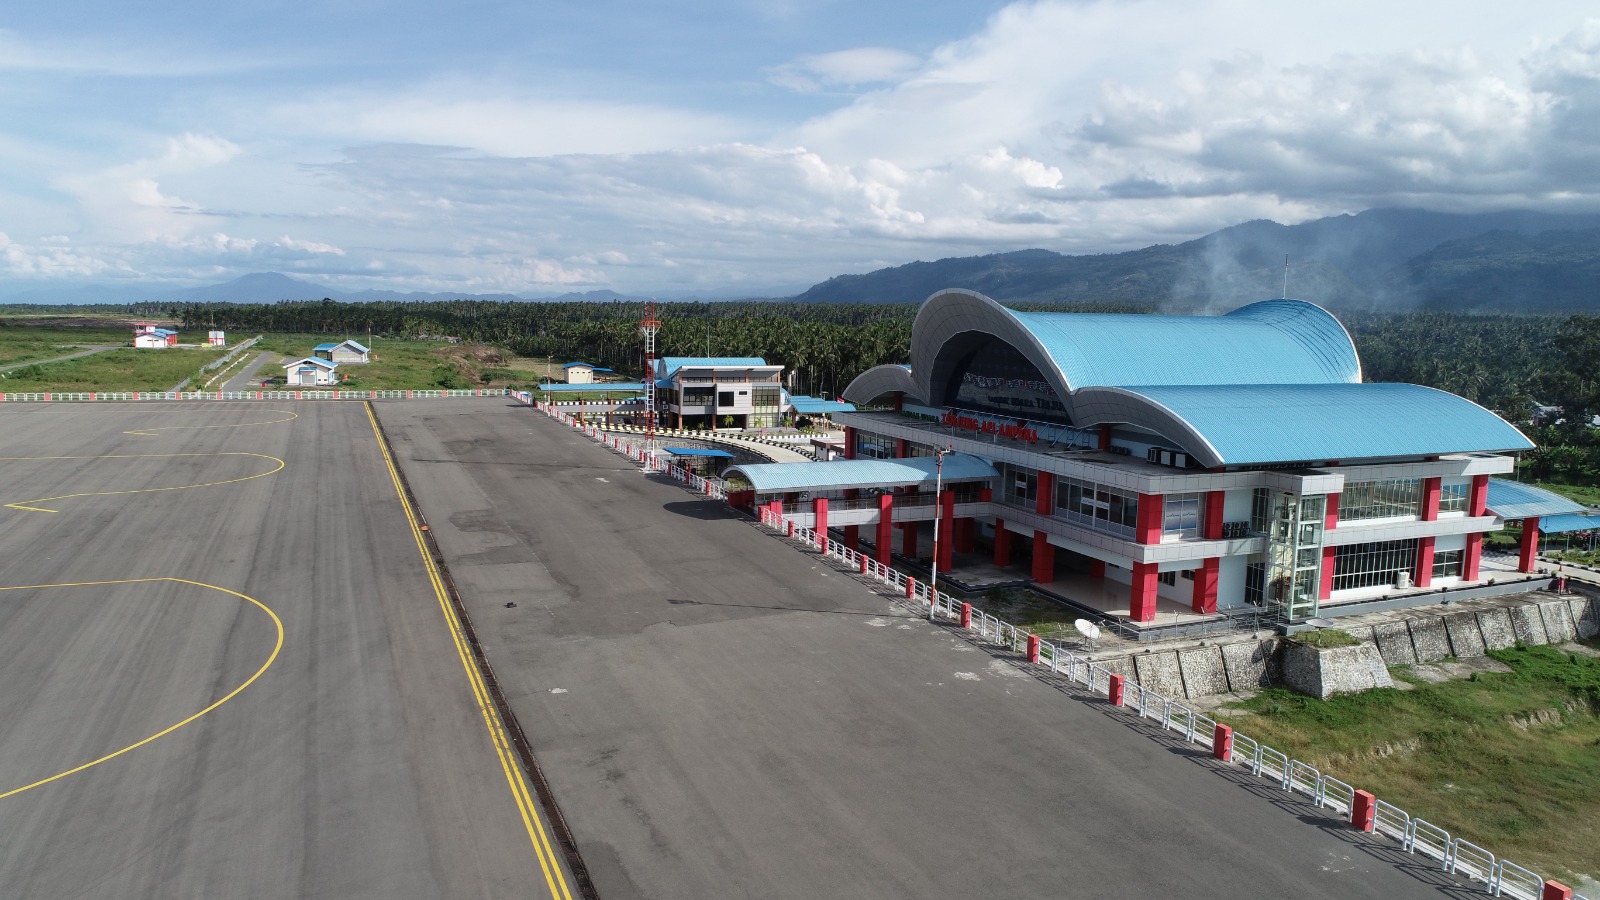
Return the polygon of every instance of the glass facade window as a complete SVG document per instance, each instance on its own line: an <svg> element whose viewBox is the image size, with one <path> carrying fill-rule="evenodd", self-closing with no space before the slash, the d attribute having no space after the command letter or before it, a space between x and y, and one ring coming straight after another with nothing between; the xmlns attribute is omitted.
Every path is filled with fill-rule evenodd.
<svg viewBox="0 0 1600 900"><path fill-rule="evenodd" d="M1134 536L1137 523L1138 495L1126 494L1095 483L1067 477L1058 477L1056 487L1056 515L1074 523L1130 539Z"/></svg>
<svg viewBox="0 0 1600 900"><path fill-rule="evenodd" d="M1038 477L1035 471L1023 469L1007 465L1003 470L1006 498L1009 502L1032 508L1036 502Z"/></svg>
<svg viewBox="0 0 1600 900"><path fill-rule="evenodd" d="M1160 583L1170 586L1175 586L1177 573L1173 571L1158 573L1158 579Z"/></svg>
<svg viewBox="0 0 1600 900"><path fill-rule="evenodd" d="M753 385L751 393L752 412L749 421L750 427L776 427L781 419L781 388L777 385L763 385Z"/></svg>
<svg viewBox="0 0 1600 900"><path fill-rule="evenodd" d="M1403 517L1415 517L1419 515L1421 496L1421 478L1408 478L1346 483L1340 497L1339 517L1341 521Z"/></svg>
<svg viewBox="0 0 1600 900"><path fill-rule="evenodd" d="M1200 525L1203 512L1203 498L1199 493L1168 495L1164 497L1163 512L1163 539L1191 540L1198 539L1200 535Z"/></svg>
<svg viewBox="0 0 1600 900"><path fill-rule="evenodd" d="M1252 554L1247 559L1244 596L1245 601L1251 605L1260 606L1264 605L1267 567L1265 554Z"/></svg>
<svg viewBox="0 0 1600 900"><path fill-rule="evenodd" d="M1410 573L1415 572L1417 543L1415 539L1394 541L1375 542L1337 547L1332 589L1336 591L1357 588L1395 585L1401 572Z"/></svg>
<svg viewBox="0 0 1600 900"><path fill-rule="evenodd" d="M894 458L895 446L895 439L857 431L855 454L857 459L883 459Z"/></svg>
<svg viewBox="0 0 1600 900"><path fill-rule="evenodd" d="M1268 531L1271 509L1270 489L1263 487L1253 489L1250 525L1250 530L1255 533L1264 534Z"/></svg>
<svg viewBox="0 0 1600 900"><path fill-rule="evenodd" d="M1462 569L1464 550L1449 550L1447 551L1436 551L1433 563L1432 578L1458 577L1462 576Z"/></svg>
<svg viewBox="0 0 1600 900"><path fill-rule="evenodd" d="M1449 512L1466 512L1471 483L1465 482L1442 482L1441 487L1439 509L1440 513Z"/></svg>

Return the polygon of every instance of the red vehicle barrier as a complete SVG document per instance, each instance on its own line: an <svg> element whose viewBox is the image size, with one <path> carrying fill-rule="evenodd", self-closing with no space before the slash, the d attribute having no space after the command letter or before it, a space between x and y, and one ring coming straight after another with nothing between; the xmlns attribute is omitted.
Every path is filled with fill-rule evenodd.
<svg viewBox="0 0 1600 900"><path fill-rule="evenodd" d="M1117 674L1111 674L1109 677L1108 698L1112 705L1119 706L1123 705L1125 682L1124 676Z"/></svg>
<svg viewBox="0 0 1600 900"><path fill-rule="evenodd" d="M1027 638L1026 657L1028 662L1037 664L1040 660L1040 647L1041 641L1038 635L1033 634L1029 634Z"/></svg>
<svg viewBox="0 0 1600 900"><path fill-rule="evenodd" d="M1362 790L1355 790L1351 811L1351 825L1362 831L1369 832L1374 831L1376 811L1375 797L1372 793Z"/></svg>
<svg viewBox="0 0 1600 900"><path fill-rule="evenodd" d="M1215 727L1213 739L1213 755L1216 759L1226 762L1231 762L1233 739L1233 729L1227 725L1219 723Z"/></svg>
<svg viewBox="0 0 1600 900"><path fill-rule="evenodd" d="M970 603L963 602L961 607L960 620L960 624L962 628L971 628L972 620L972 607Z"/></svg>

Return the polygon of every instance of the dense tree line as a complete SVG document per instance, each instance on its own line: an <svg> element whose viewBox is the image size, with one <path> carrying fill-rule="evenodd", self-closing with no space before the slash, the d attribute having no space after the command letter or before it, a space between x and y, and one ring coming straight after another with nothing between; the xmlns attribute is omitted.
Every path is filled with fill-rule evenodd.
<svg viewBox="0 0 1600 900"><path fill-rule="evenodd" d="M1366 380L1418 383L1457 393L1519 421L1529 421L1537 403L1563 406L1584 423L1600 406L1600 317L1581 316L1484 315L1416 312L1399 314L1354 313L1342 315L1361 356ZM637 327L644 311L639 303L535 303L474 300L356 304L327 301L191 305L166 310L189 327L215 326L237 331L295 332L356 337L367 333L406 338L447 336L506 346L522 356L582 359L635 377L641 371L642 345ZM872 365L908 362L910 332L918 307L913 304L824 304L747 302L660 304L659 356L759 356L794 371L796 392L837 394L853 377ZM1124 303L1028 307L1093 312L1150 312L1153 307Z"/></svg>

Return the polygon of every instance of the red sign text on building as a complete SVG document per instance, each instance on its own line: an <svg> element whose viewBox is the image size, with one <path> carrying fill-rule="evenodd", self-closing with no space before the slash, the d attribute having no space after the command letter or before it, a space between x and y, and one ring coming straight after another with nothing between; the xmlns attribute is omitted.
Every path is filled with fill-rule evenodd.
<svg viewBox="0 0 1600 900"><path fill-rule="evenodd" d="M1037 431L1022 425L1004 424L994 420L959 415L954 412L948 411L943 414L941 421L946 426L981 432L985 434L994 434L1004 437L1034 443L1038 441Z"/></svg>

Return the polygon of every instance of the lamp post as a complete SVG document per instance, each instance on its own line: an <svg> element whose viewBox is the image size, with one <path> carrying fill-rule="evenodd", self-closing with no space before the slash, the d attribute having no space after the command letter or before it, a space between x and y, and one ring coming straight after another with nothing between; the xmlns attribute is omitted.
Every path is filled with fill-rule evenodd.
<svg viewBox="0 0 1600 900"><path fill-rule="evenodd" d="M933 551L931 563L929 621L935 619L935 610L937 606L937 576L940 553L940 523L942 516L942 463L945 456L953 451L953 445L941 449L935 447L936 469L935 511L933 534Z"/></svg>

